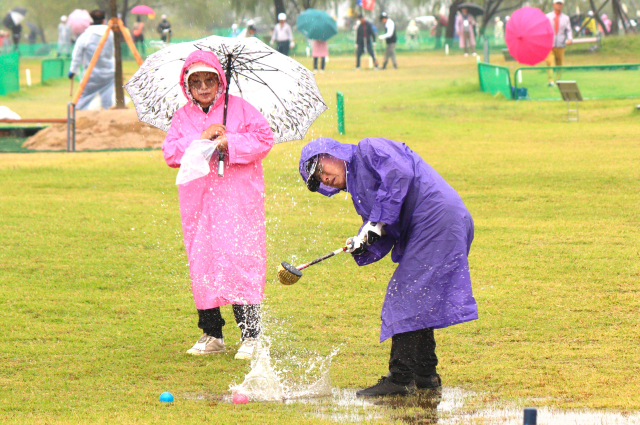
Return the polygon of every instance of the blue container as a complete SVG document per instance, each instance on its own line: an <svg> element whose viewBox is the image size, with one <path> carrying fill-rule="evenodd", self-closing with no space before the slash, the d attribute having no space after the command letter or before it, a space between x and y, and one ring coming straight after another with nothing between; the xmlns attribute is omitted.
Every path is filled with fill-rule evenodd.
<svg viewBox="0 0 640 425"><path fill-rule="evenodd" d="M525 408L524 411L524 420L523 424L526 425L537 425L537 410L534 408Z"/></svg>
<svg viewBox="0 0 640 425"><path fill-rule="evenodd" d="M160 402L171 403L175 400L174 399L173 395L169 392L163 392L160 396L159 400Z"/></svg>

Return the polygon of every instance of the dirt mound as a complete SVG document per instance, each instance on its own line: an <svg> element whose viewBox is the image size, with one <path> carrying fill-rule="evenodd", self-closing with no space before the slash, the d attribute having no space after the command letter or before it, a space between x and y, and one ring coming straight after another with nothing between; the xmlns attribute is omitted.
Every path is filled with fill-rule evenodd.
<svg viewBox="0 0 640 425"><path fill-rule="evenodd" d="M134 109L124 109L120 110L86 111L76 111L76 150L91 150L137 148L160 148L165 137L166 133L147 124L140 122ZM23 145L24 148L39 150L66 150L67 142L67 124L54 124L29 138Z"/></svg>

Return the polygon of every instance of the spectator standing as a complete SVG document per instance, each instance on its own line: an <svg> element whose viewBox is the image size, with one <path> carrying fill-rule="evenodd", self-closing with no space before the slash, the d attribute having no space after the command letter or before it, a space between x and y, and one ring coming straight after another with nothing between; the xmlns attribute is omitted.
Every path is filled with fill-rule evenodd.
<svg viewBox="0 0 640 425"><path fill-rule="evenodd" d="M237 38L240 32L236 23L234 23L233 25L232 23L231 29L229 35L230 38Z"/></svg>
<svg viewBox="0 0 640 425"><path fill-rule="evenodd" d="M387 64L390 58L392 62L395 69L397 69L397 63L395 50L397 41L396 29L394 21L389 18L386 12L383 12L380 17L381 21L385 27L386 31L385 34L380 35L378 39L386 40L386 46L385 55L382 68L383 70L386 69Z"/></svg>
<svg viewBox="0 0 640 425"><path fill-rule="evenodd" d="M494 25L494 41L496 45L501 45L504 41L504 24L500 18L500 17L496 16L494 19L495 24Z"/></svg>
<svg viewBox="0 0 640 425"><path fill-rule="evenodd" d="M88 81L76 106L77 110L86 110L96 94L100 94L102 109L108 109L113 105L115 84L115 70L113 33L110 32ZM79 71L80 65L86 70L94 54L103 35L108 28L105 24L105 12L101 10L95 10L90 13L93 23L78 38L74 47L70 69L68 76L71 80Z"/></svg>
<svg viewBox="0 0 640 425"><path fill-rule="evenodd" d="M257 32L257 27L254 25L252 20L248 21L248 25L245 29L240 32L237 38L246 38L255 37Z"/></svg>
<svg viewBox="0 0 640 425"><path fill-rule="evenodd" d="M140 15L138 15L133 27L133 40L139 52L140 52L144 55L145 54L144 37L144 27L145 25Z"/></svg>
<svg viewBox="0 0 640 425"><path fill-rule="evenodd" d="M360 61L362 55L366 50L372 58L374 63L375 69L378 70L378 64L373 47L373 44L375 40L375 34L373 29L374 25L370 21L366 20L362 14L358 15L359 23L356 29L356 70L360 70Z"/></svg>
<svg viewBox="0 0 640 425"><path fill-rule="evenodd" d="M318 72L318 61L320 58L321 66L320 72L324 74L326 59L328 56L328 42L321 40L311 40L312 54L313 59L314 73Z"/></svg>
<svg viewBox="0 0 640 425"><path fill-rule="evenodd" d="M584 20L582 24L582 27L583 25L585 31L585 35L589 35L594 36L596 35L597 31L596 21L595 20L593 10L592 12L591 10L587 12L587 16Z"/></svg>
<svg viewBox="0 0 640 425"><path fill-rule="evenodd" d="M278 16L278 23L274 27L271 38L270 43L272 46L277 43L276 47L277 51L287 56L289 55L289 49L294 47L293 39L293 35L291 26L286 22L286 14L280 13Z"/></svg>
<svg viewBox="0 0 640 425"><path fill-rule="evenodd" d="M476 57L475 46L475 32L476 22L473 16L469 14L467 8L462 8L460 12L457 14L456 21L456 31L459 36L459 46L464 49L464 57L469 56L469 49L472 55Z"/></svg>
<svg viewBox="0 0 640 425"><path fill-rule="evenodd" d="M558 66L563 66L564 62L564 56L566 45L572 44L572 33L570 19L566 14L562 13L564 4L564 0L554 0L553 11L547 14L552 26L554 33L553 47L546 60L547 67ZM554 74L553 69L548 69L548 86L554 86ZM555 80L561 79L561 70L557 70Z"/></svg>
<svg viewBox="0 0 640 425"><path fill-rule="evenodd" d="M158 25L157 27L157 31L161 36L162 41L166 43L170 40L171 30L171 25L169 21L167 20L167 16L168 15L164 14L161 17L161 21Z"/></svg>
<svg viewBox="0 0 640 425"><path fill-rule="evenodd" d="M57 56L69 56L71 52L71 38L72 32L71 28L67 22L67 17L68 16L64 15L60 17L60 22L58 26Z"/></svg>
<svg viewBox="0 0 640 425"><path fill-rule="evenodd" d="M420 30L413 18L409 23L405 31L405 40L407 47L411 50L417 47Z"/></svg>

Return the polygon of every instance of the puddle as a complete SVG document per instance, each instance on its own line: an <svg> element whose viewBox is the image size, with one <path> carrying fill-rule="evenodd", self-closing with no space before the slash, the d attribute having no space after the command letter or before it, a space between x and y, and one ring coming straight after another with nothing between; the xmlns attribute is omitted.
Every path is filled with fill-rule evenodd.
<svg viewBox="0 0 640 425"><path fill-rule="evenodd" d="M439 391L418 391L413 395L405 397L389 397L378 399L363 399L355 396L355 389L343 389L333 388L329 397L285 399L280 402L286 404L300 403L314 407L308 415L341 424L346 423L352 424L374 422L402 423L412 425L436 424L441 425L523 425L523 408L531 406L500 406L496 403L481 409L469 409L466 402L477 395L459 388L445 388ZM537 409L537 425L640 425L640 412L626 413L586 410L561 410L543 407ZM183 399L202 401L211 404L232 402L232 394L214 394L188 393L183 395Z"/></svg>

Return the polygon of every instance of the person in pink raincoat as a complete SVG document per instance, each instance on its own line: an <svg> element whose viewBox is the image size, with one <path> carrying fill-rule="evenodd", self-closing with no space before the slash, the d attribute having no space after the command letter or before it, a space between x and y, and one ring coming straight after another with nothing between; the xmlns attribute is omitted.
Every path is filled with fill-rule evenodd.
<svg viewBox="0 0 640 425"><path fill-rule="evenodd" d="M193 294L203 335L187 353L196 355L220 353L225 351L222 329L225 323L220 312L220 306L232 304L235 318L241 330L243 342L236 355L235 359L250 359L260 330L260 304L263 298L266 274L266 241L265 230L263 160L273 146L273 134L267 121L252 105L239 97L229 96L226 127L222 125L227 80L217 57L211 52L197 51L187 57L180 76L180 83L185 95L191 101L176 111L162 148L165 161L171 167L180 167L182 155L193 140L214 139L219 142L218 149L225 151L225 175L219 178L215 171L205 176L179 186L179 198L184 240L188 258ZM210 164L218 164L218 155L214 153Z"/></svg>
<svg viewBox="0 0 640 425"><path fill-rule="evenodd" d="M326 59L328 56L328 42L321 40L311 40L312 53L314 70L313 71L315 74L318 70L318 58L321 62L320 72L324 73Z"/></svg>
<svg viewBox="0 0 640 425"><path fill-rule="evenodd" d="M473 56L475 56L475 32L476 22L473 16L469 13L467 8L461 8L456 17L455 25L456 31L459 37L459 47L465 50L464 56L468 56L470 47Z"/></svg>

